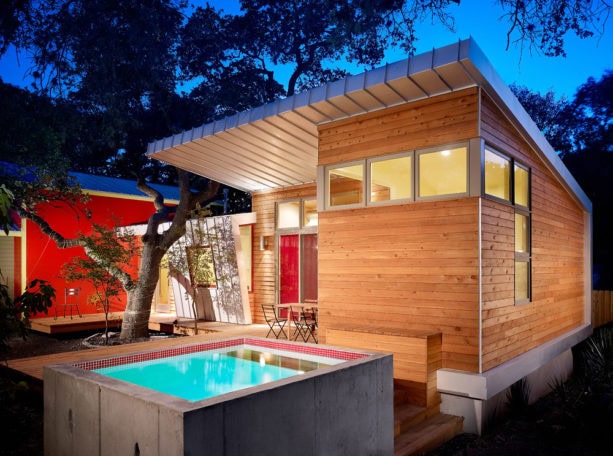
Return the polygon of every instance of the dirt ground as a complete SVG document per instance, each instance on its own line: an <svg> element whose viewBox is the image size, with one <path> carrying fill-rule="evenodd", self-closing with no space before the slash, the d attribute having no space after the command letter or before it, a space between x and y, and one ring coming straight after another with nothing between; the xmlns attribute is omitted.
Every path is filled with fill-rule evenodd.
<svg viewBox="0 0 613 456"><path fill-rule="evenodd" d="M596 456L613 454L613 397L598 395L581 381L572 379L554 392L534 404L502 419L483 436L464 434L457 437L430 453L430 456L548 455L567 456ZM43 454L43 405L40 387L10 375L6 368L0 367L0 454L8 456L35 456ZM80 334L76 337L53 337L32 332L26 340L11 339L8 359L12 359L75 350L88 350L83 340L92 334Z"/></svg>

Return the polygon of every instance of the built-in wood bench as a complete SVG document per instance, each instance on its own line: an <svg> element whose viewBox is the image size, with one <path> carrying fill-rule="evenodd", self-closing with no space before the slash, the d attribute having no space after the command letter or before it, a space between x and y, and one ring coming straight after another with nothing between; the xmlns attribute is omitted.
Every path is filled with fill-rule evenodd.
<svg viewBox="0 0 613 456"><path fill-rule="evenodd" d="M436 371L442 367L441 347L442 343L442 334L434 332L366 325L359 326L346 324L337 324L326 328L325 340L327 344L393 354L393 372L395 384L407 390L410 403L429 408L440 404L440 395L437 390L436 383Z"/></svg>

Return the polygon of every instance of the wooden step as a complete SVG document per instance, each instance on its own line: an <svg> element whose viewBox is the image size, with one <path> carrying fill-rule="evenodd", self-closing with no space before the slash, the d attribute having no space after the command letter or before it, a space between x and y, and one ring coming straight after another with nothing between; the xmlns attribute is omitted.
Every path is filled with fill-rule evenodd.
<svg viewBox="0 0 613 456"><path fill-rule="evenodd" d="M407 429L395 437L395 445L394 456L422 455L431 450L438 447L463 431L463 418L445 414L440 413L428 418L420 423Z"/></svg>
<svg viewBox="0 0 613 456"><path fill-rule="evenodd" d="M394 435L396 436L414 426L439 413L440 411L439 406L428 408L417 406L413 404L406 403L402 404L398 404L394 406Z"/></svg>

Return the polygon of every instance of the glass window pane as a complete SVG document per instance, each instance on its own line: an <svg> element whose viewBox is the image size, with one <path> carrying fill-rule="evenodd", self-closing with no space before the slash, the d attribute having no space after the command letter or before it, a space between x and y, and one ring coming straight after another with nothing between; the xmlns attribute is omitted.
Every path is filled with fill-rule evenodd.
<svg viewBox="0 0 613 456"><path fill-rule="evenodd" d="M529 171L519 166L515 165L514 170L514 184L515 190L514 194L515 198L515 204L520 205L525 207L529 207Z"/></svg>
<svg viewBox="0 0 613 456"><path fill-rule="evenodd" d="M294 202L279 203L277 207L277 229L290 228L298 228L300 219L300 201L292 201Z"/></svg>
<svg viewBox="0 0 613 456"><path fill-rule="evenodd" d="M303 200L303 226L318 226L318 221L317 204L315 199L310 200Z"/></svg>
<svg viewBox="0 0 613 456"><path fill-rule="evenodd" d="M515 301L525 300L529 300L529 262L515 261Z"/></svg>
<svg viewBox="0 0 613 456"><path fill-rule="evenodd" d="M528 217L519 213L515 213L515 251L517 252L528 253L529 242L529 238Z"/></svg>
<svg viewBox="0 0 613 456"><path fill-rule="evenodd" d="M463 193L467 193L467 150L464 146L460 148L450 149L430 153L426 153L418 155L419 163L418 167L419 177L419 196L423 197Z"/></svg>
<svg viewBox="0 0 613 456"><path fill-rule="evenodd" d="M484 168L485 176L485 193L505 200L510 202L510 175L511 167L510 160L504 157L487 150L485 152L485 164Z"/></svg>
<svg viewBox="0 0 613 456"><path fill-rule="evenodd" d="M375 161L371 162L371 174L370 179L371 185L370 192L372 202L412 198L412 156L407 156L387 160Z"/></svg>
<svg viewBox="0 0 613 456"><path fill-rule="evenodd" d="M364 166L361 164L349 166L329 169L328 174L329 202L329 206L336 206L362 203L364 201L363 180L363 172Z"/></svg>

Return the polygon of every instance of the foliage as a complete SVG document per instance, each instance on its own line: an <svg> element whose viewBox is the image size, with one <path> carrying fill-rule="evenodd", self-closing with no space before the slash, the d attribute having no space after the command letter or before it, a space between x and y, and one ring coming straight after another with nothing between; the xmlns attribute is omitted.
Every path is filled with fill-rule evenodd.
<svg viewBox="0 0 613 456"><path fill-rule="evenodd" d="M610 235L610 228L613 224L613 201L610 196L613 192L613 182L610 178L613 173L613 70L607 70L599 80L591 78L580 87L572 100L556 100L552 91L544 95L534 93L524 87L512 87L519 100L556 151L560 154L565 164L592 202L593 208L593 259L595 276L593 285L597 289L612 289L613 282L613 239Z"/></svg>
<svg viewBox="0 0 613 456"><path fill-rule="evenodd" d="M530 399L530 394L531 390L526 378L524 377L511 385L507 393L507 403L509 412L513 415L518 416L524 415L529 411Z"/></svg>
<svg viewBox="0 0 613 456"><path fill-rule="evenodd" d="M94 294L88 297L88 302L104 312L105 318L105 330L104 335L107 344L108 342L109 316L111 299L118 297L123 290L122 282L114 275L115 271L130 263L139 253L135 236L128 230L124 230L117 234L117 230L110 230L101 225L94 224L94 231L92 235L86 236L80 236L83 245L89 253L89 257L74 257L71 262L64 265L62 273L65 279L70 283L85 281L91 283L94 289Z"/></svg>
<svg viewBox="0 0 613 456"><path fill-rule="evenodd" d="M0 185L0 224L2 228L6 235L8 235L10 228L13 224L13 220L11 214L12 207L14 199L14 194L3 184Z"/></svg>
<svg viewBox="0 0 613 456"><path fill-rule="evenodd" d="M7 342L10 335L16 333L25 339L30 323L30 316L39 312L47 312L47 310L52 304L52 300L55 299L55 291L48 282L36 279L29 283L24 292L19 296L13 300L9 294L8 287L0 281L0 352L5 352L8 348Z"/></svg>
<svg viewBox="0 0 613 456"><path fill-rule="evenodd" d="M550 91L543 95L538 92L534 92L524 86L512 85L510 88L551 145L555 151L563 156L573 151L576 132L581 126L578 119L574 115L572 103L565 99L557 99L554 92Z"/></svg>
<svg viewBox="0 0 613 456"><path fill-rule="evenodd" d="M507 30L507 49L513 44L526 45L532 50L542 52L548 56L566 56L564 48L566 35L571 32L580 38L587 38L601 34L613 7L610 3L604 0L589 1L581 0L554 1L532 0L519 1L514 0L500 0L499 2L504 12L502 17L506 19L509 26Z"/></svg>

